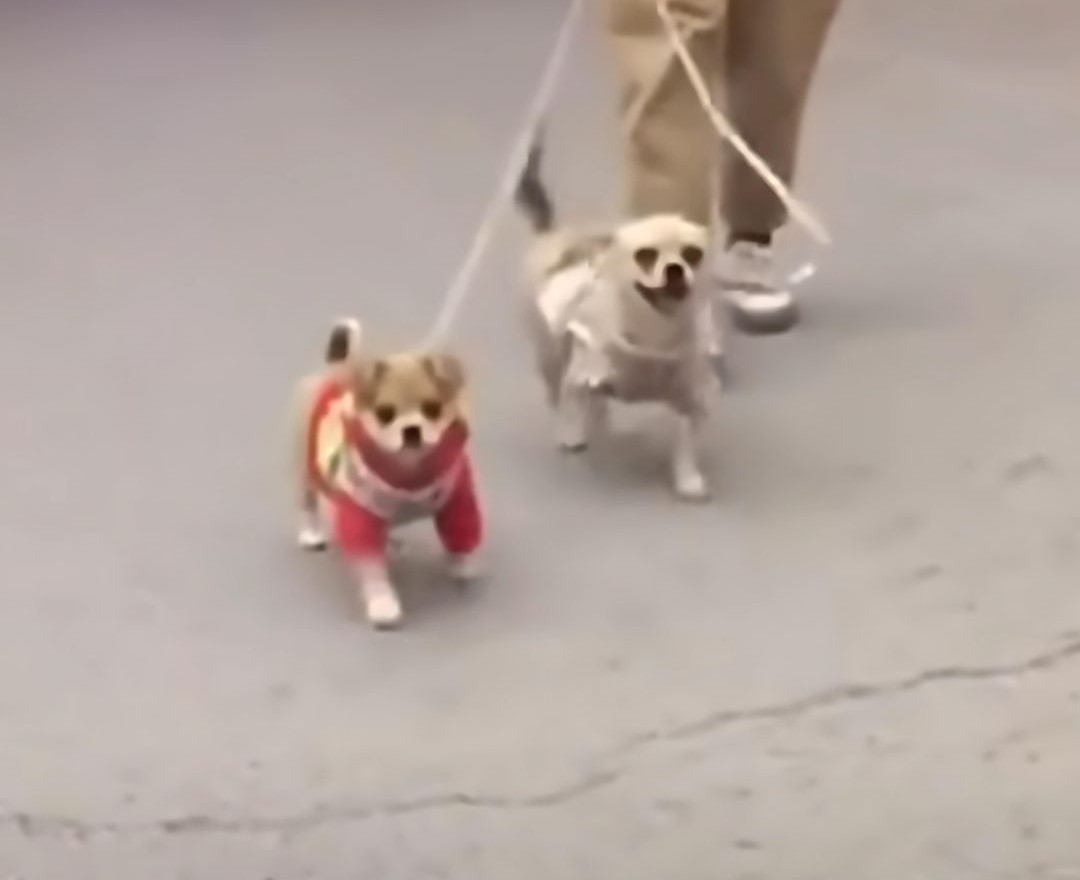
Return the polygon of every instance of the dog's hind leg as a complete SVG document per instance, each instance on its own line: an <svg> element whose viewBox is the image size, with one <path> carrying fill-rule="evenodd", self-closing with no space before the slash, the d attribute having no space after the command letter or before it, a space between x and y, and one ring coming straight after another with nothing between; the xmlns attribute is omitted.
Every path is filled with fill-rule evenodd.
<svg viewBox="0 0 1080 880"><path fill-rule="evenodd" d="M314 378L303 382L297 392L293 416L293 459L292 466L295 483L297 519L297 543L303 550L316 551L327 548L328 540L321 522L319 503L319 494L312 482L309 470L309 422L316 385Z"/></svg>
<svg viewBox="0 0 1080 880"><path fill-rule="evenodd" d="M312 551L325 550L328 544L328 539L321 521L318 493L310 487L306 487L302 490L298 518L297 542L301 549Z"/></svg>

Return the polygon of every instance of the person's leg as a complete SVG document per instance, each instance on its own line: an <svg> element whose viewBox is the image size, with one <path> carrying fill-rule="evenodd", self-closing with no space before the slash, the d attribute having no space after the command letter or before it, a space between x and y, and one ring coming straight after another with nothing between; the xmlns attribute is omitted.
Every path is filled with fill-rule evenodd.
<svg viewBox="0 0 1080 880"><path fill-rule="evenodd" d="M709 225L716 137L675 53L656 9L656 0L604 0L607 30L611 40L620 87L620 111L625 152L629 214L634 217L672 211L704 225ZM719 69L717 30L722 26L727 0L671 0L672 15L684 26L685 39L696 62L709 80L715 79Z"/></svg>
<svg viewBox="0 0 1080 880"><path fill-rule="evenodd" d="M733 123L750 145L787 184L792 181L795 169L800 127L809 88L839 0L730 0L724 56L727 103ZM786 222L786 211L767 184L727 145L723 151L721 199L723 219L727 222L730 247L722 268L725 288L737 322L746 330L759 332L780 331L790 328L797 316L794 298L773 276L771 243L773 233Z"/></svg>
<svg viewBox="0 0 1080 880"><path fill-rule="evenodd" d="M684 71L656 9L656 0L604 0L607 31L611 40L620 89L620 112L624 149L628 214L634 217L671 211L708 227L712 222L715 184L716 135ZM690 52L707 81L716 83L721 69L722 35L728 0L671 0L671 9ZM711 305L702 309L698 322L703 346L719 367L722 356L722 343Z"/></svg>

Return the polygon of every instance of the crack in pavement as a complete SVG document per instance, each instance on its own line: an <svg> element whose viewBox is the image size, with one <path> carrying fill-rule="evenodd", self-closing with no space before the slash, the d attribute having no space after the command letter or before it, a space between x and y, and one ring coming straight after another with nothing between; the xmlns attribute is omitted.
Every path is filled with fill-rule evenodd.
<svg viewBox="0 0 1080 880"><path fill-rule="evenodd" d="M59 816L14 812L0 815L0 829L8 826L24 837L64 837L78 841L122 835L148 835L237 834L288 836L328 826L454 807L493 810L526 810L557 806L612 785L633 769L624 763L621 767L589 770L564 785L525 795L454 792L350 806L321 805L291 816L239 818L195 814L141 823L94 822ZM983 666L949 666L933 668L891 681L840 685L793 700L744 709L726 709L712 712L695 720L639 734L614 747L594 763L602 765L662 743L706 735L735 724L765 721L791 720L831 707L899 696L929 686L952 683L973 683L1014 678L1045 671L1080 657L1080 634L1069 632L1060 645L1014 663Z"/></svg>
<svg viewBox="0 0 1080 880"><path fill-rule="evenodd" d="M1047 650L1015 663L984 666L947 666L934 668L913 674L908 677L880 683L854 683L836 686L792 701L741 710L720 710L694 720L661 730L640 734L625 742L619 751L632 752L656 741L671 741L703 735L722 727L742 722L788 719L842 704L903 695L926 686L949 683L968 683L1019 677L1050 669L1080 656L1080 635L1070 632L1058 637L1064 639L1057 648Z"/></svg>
<svg viewBox="0 0 1080 880"><path fill-rule="evenodd" d="M456 807L491 809L524 809L554 806L614 782L621 774L614 771L598 771L587 774L568 784L532 795L520 796L487 795L456 792L352 806L321 805L294 816L242 818L219 817L196 814L142 823L89 822L71 818L21 812L0 815L0 825L12 826L24 837L64 837L83 841L96 837L145 834L175 835L214 834L291 835L333 824L344 824L381 817L391 817L441 808Z"/></svg>

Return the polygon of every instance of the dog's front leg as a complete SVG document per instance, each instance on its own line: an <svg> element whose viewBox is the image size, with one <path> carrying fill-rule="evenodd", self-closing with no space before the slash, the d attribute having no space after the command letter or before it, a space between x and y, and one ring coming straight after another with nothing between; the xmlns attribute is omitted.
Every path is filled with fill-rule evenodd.
<svg viewBox="0 0 1080 880"><path fill-rule="evenodd" d="M722 385L726 378L727 367L724 350L724 343L721 329L718 323L715 306L710 296L706 292L695 313L695 325L696 343L707 359L717 379Z"/></svg>
<svg viewBox="0 0 1080 880"><path fill-rule="evenodd" d="M476 491L470 462L466 458L461 465L462 470L453 489L443 505L433 516L436 529L447 555L449 571L452 580L460 584L466 584L480 577L482 570L476 555L482 540L484 527L483 518Z"/></svg>
<svg viewBox="0 0 1080 880"><path fill-rule="evenodd" d="M601 430L607 429L607 395L611 387L610 367L605 357L593 346L576 339L562 379L557 413L560 446L567 451L583 451Z"/></svg>
<svg viewBox="0 0 1080 880"><path fill-rule="evenodd" d="M709 492L708 485L701 467L700 456L700 439L702 424L701 418L692 415L678 414L672 453L672 473L674 488L677 495L684 500L697 501L707 499Z"/></svg>
<svg viewBox="0 0 1080 880"><path fill-rule="evenodd" d="M358 599L369 622L378 629L394 628L400 624L403 616L401 603L390 579L386 558L389 540L389 525L384 519L350 499L344 498L336 502L336 540L347 562L357 594Z"/></svg>
<svg viewBox="0 0 1080 880"><path fill-rule="evenodd" d="M349 565L362 607L369 622L377 629L392 629L400 625L403 615L401 604L396 591L391 582L385 560L380 558L365 558L357 557L349 560Z"/></svg>
<svg viewBox="0 0 1080 880"><path fill-rule="evenodd" d="M579 452L585 450L588 445L589 402L590 392L588 388L568 374L564 379L559 395L556 413L558 442L561 449L567 452Z"/></svg>
<svg viewBox="0 0 1080 880"><path fill-rule="evenodd" d="M566 452L581 452L601 438L609 431L610 420L607 389L605 385L595 387L579 383L564 382L560 395L557 411L559 445Z"/></svg>
<svg viewBox="0 0 1080 880"><path fill-rule="evenodd" d="M589 445L594 445L597 441L602 440L610 433L610 408L606 388L591 389L586 401L585 417L586 433Z"/></svg>

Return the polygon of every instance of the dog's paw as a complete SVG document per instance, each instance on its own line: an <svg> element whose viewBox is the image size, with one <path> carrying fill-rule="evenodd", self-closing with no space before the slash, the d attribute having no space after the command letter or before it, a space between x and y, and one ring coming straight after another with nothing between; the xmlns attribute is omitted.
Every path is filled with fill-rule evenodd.
<svg viewBox="0 0 1080 880"><path fill-rule="evenodd" d="M323 551L328 547L328 539L325 533L319 527L312 525L304 525L298 531L296 540L299 547L303 550L311 552Z"/></svg>
<svg viewBox="0 0 1080 880"><path fill-rule="evenodd" d="M588 446L588 436L584 425L565 421L558 427L557 442L560 449L566 453L580 453L586 450Z"/></svg>
<svg viewBox="0 0 1080 880"><path fill-rule="evenodd" d="M704 476L698 471L692 471L688 470L675 475L674 486L675 494L682 500L690 502L699 502L707 500L710 496L709 486Z"/></svg>
<svg viewBox="0 0 1080 880"><path fill-rule="evenodd" d="M450 554L447 558L447 570L450 578L456 583L464 585L477 580L483 576L483 570L480 561L476 554Z"/></svg>
<svg viewBox="0 0 1080 880"><path fill-rule="evenodd" d="M710 356L709 362L711 369L713 380L712 384L714 392L719 393L727 389L731 382L731 369L729 361L726 355L721 353L714 356Z"/></svg>
<svg viewBox="0 0 1080 880"><path fill-rule="evenodd" d="M399 600L392 587L386 584L364 586L362 593L362 597L366 618L374 628L382 630L394 629L400 626L403 618L403 611Z"/></svg>

